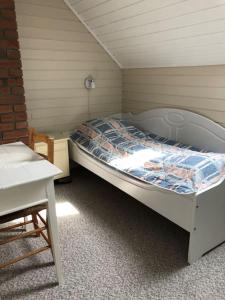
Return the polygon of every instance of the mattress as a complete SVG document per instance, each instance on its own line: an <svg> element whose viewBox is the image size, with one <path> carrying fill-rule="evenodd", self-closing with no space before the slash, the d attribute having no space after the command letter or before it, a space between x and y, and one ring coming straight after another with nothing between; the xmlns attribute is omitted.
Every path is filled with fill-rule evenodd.
<svg viewBox="0 0 225 300"><path fill-rule="evenodd" d="M91 155L81 146L73 142L73 141L70 137L69 142L69 155L72 160L94 172L94 169L97 168L104 170L109 176L111 175L119 179L146 190L155 190L161 191L162 189L158 187L137 179L128 175L123 173L116 169L111 167L104 163L100 161ZM110 181L107 176L107 178L104 177L102 178L110 182ZM166 190L165 190L165 192L170 192ZM91 166L93 167L88 167Z"/></svg>
<svg viewBox="0 0 225 300"><path fill-rule="evenodd" d="M152 136L151 133L142 131L129 124L125 120L109 119L94 119L83 124L70 136L73 142L96 159L109 166L137 179L151 184L161 188L173 191L179 194L190 194L197 193L221 183L225 177L225 154L203 152L190 146L179 143L175 141L170 141L162 137Z"/></svg>

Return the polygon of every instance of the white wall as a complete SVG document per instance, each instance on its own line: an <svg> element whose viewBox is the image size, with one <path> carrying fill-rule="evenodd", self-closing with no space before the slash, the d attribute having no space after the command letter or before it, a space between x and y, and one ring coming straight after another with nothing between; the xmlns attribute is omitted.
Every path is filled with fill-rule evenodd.
<svg viewBox="0 0 225 300"><path fill-rule="evenodd" d="M108 55L92 36L80 22L66 5L63 0L15 0L23 69L26 101L28 112L29 125L45 131L62 130L71 130L80 122L89 117L93 117L99 115L107 115L121 111L121 71ZM96 89L89 92L83 86L84 78L90 74L92 74L96 80ZM90 108L88 105L88 97L90 101Z"/></svg>
<svg viewBox="0 0 225 300"><path fill-rule="evenodd" d="M121 111L121 71L118 67L80 22L62 0L15 0L24 74L25 92L28 109L29 125L45 131L60 130L69 130L73 128L81 121L88 118L88 97L90 101L90 117L115 113ZM169 106L181 107L198 112L220 123L225 125L225 65L216 66L139 69L127 69L123 71L123 110L137 112L147 110L154 107ZM88 91L83 86L83 79L91 73L96 79L97 88L88 95ZM75 1L81 6L79 12L85 11L83 5L91 5L91 0ZM120 6L127 4L126 0L119 2ZM96 16L100 22L107 21ZM91 7L85 14L93 12ZM101 13L96 7L96 13ZM105 1L99 0L102 4Z"/></svg>
<svg viewBox="0 0 225 300"><path fill-rule="evenodd" d="M128 69L123 71L123 111L141 112L152 108L165 106L168 107L179 107L200 113L225 126L225 65L219 66L190 67L168 68L136 69Z"/></svg>
<svg viewBox="0 0 225 300"><path fill-rule="evenodd" d="M191 66L225 64L225 17L225 0L118 0L85 0L81 1L73 0L66 0L77 12L82 19L120 64L124 68L141 68L164 67Z"/></svg>

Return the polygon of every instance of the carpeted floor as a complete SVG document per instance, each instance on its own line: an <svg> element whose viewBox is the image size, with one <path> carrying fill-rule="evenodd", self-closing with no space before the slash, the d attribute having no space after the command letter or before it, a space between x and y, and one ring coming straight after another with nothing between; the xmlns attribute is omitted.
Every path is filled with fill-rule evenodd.
<svg viewBox="0 0 225 300"><path fill-rule="evenodd" d="M57 287L54 267L50 253L44 253L30 259L25 260L9 268L0 271L0 291L1 299L111 299L145 299L180 300L205 299L220 300L225 299L225 244L218 247L191 266L186 263L188 236L186 232L96 176L81 168L76 171L71 184L56 185L56 196L59 203L68 201L78 210L79 214L59 217L60 242L65 278L65 284ZM32 247L41 241L37 238L29 238L10 247L0 247L0 259L6 258L25 249Z"/></svg>

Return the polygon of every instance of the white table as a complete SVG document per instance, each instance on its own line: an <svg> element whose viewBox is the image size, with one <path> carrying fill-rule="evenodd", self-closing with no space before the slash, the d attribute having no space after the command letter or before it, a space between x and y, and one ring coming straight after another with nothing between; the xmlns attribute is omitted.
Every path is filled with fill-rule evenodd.
<svg viewBox="0 0 225 300"><path fill-rule="evenodd" d="M53 178L57 175L61 173L61 170L31 150L31 149L21 142L17 142L0 146L0 216L2 216L25 208L44 203L48 203L48 213L49 231L51 236L52 248L58 282L62 284L63 276L61 266L59 247L58 230L55 206L55 196Z"/></svg>

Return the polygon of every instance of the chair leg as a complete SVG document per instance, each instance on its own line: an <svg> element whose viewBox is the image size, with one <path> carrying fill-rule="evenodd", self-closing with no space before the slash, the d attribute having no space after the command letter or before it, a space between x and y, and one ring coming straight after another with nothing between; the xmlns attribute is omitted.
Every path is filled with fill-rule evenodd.
<svg viewBox="0 0 225 300"><path fill-rule="evenodd" d="M25 224L24 226L23 224L22 231L23 229L26 233L27 229L27 225L26 227L27 224ZM24 223L26 223L28 221L28 217L26 217L28 216L24 217Z"/></svg>
<svg viewBox="0 0 225 300"><path fill-rule="evenodd" d="M47 207L46 214L46 222L47 234L50 246L50 249L54 260L54 256L52 248L51 235L49 228L49 221L48 223L49 217L49 211Z"/></svg>
<svg viewBox="0 0 225 300"><path fill-rule="evenodd" d="M36 214L34 214L36 213L32 214L32 220L34 228L34 229L38 229L38 219ZM38 237L40 237L40 232L36 232L38 233L34 234Z"/></svg>

